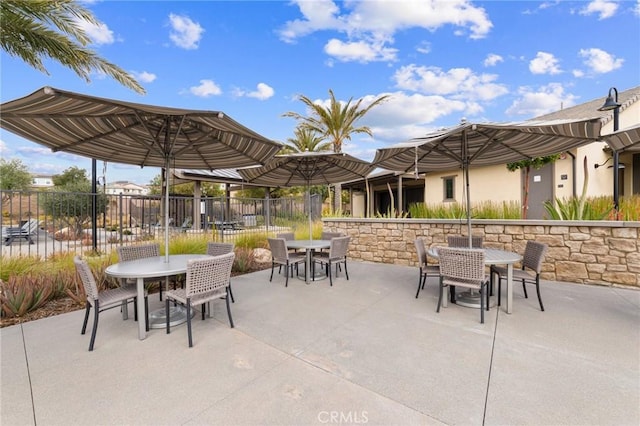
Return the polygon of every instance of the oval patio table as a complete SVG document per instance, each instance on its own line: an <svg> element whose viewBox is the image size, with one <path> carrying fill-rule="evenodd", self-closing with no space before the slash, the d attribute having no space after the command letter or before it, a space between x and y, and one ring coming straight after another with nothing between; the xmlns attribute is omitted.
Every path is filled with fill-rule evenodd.
<svg viewBox="0 0 640 426"><path fill-rule="evenodd" d="M181 254L177 255L168 255L168 262L166 256L160 256L120 262L109 266L104 270L106 274L115 278L132 279L136 279L138 312L144 312L144 278L167 277L186 273L188 261L190 260L207 258L212 257L204 254ZM146 335L146 320L145 315L139 315L138 322L140 340L145 339ZM151 327L153 324L150 319L150 328L162 328L160 327ZM185 312L183 320L186 321L186 314Z"/></svg>
<svg viewBox="0 0 640 426"><path fill-rule="evenodd" d="M489 248L483 248L485 255L485 265L507 265L507 290L506 313L512 314L513 285L513 265L523 259L518 253L509 251ZM456 297L456 303L462 306L480 308L479 293L475 292L464 292ZM428 255L434 258L438 258L437 247L433 247L428 250Z"/></svg>

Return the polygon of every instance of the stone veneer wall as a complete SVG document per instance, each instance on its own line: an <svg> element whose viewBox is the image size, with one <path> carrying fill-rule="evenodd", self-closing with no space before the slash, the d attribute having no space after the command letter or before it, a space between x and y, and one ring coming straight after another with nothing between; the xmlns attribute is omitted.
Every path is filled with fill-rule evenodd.
<svg viewBox="0 0 640 426"><path fill-rule="evenodd" d="M549 245L543 266L541 277L546 280L607 285L619 285L640 287L640 222L592 221L572 221L472 220L472 234L484 236L484 246L523 253L526 240L532 239ZM452 234L467 234L467 224L458 220L323 218L323 229L334 232L342 232L350 236L349 257L353 259L412 266L416 265L416 254L414 240L419 237L424 238L427 247L446 244L446 236Z"/></svg>

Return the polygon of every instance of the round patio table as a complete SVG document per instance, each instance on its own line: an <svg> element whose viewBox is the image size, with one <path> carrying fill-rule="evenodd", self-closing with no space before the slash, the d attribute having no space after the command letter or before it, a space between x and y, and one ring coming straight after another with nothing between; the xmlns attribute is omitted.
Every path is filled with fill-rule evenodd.
<svg viewBox="0 0 640 426"><path fill-rule="evenodd" d="M186 273L188 261L190 260L207 258L212 257L204 254L181 254L177 255L169 255L168 259L164 256L160 256L120 262L109 266L105 269L105 273L110 276L117 278L127 278L136 279L138 312L144 312L144 278L163 277L167 277ZM166 324L165 308L150 313L150 328L163 328ZM177 319L170 325L175 325L186 322L186 310L179 309L182 307L174 307L174 311L171 315ZM142 340L146 338L146 320L145 315L139 315L138 321L139 333L139 339Z"/></svg>
<svg viewBox="0 0 640 426"><path fill-rule="evenodd" d="M305 274L304 279L307 285L309 284L311 275L308 271L313 271L311 266L313 251L331 247L331 240L286 240L286 244L287 248L300 249L306 249L306 257ZM320 279L325 279L327 275L323 274L314 274L313 280Z"/></svg>
<svg viewBox="0 0 640 426"><path fill-rule="evenodd" d="M513 265L522 259L521 255L515 252L489 248L483 248L485 255L485 265L507 265L507 290L506 313L511 314L512 310L513 288ZM471 291L466 291L456 295L456 304L467 307L480 308L481 305L479 292ZM438 258L437 247L432 247L427 251L428 255L434 258Z"/></svg>

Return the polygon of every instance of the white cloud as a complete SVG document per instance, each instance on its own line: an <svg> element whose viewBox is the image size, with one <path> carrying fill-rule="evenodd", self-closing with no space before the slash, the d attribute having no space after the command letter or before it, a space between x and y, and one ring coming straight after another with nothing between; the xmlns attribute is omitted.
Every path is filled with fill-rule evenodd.
<svg viewBox="0 0 640 426"><path fill-rule="evenodd" d="M154 74L146 71L140 72L132 71L132 75L139 81L143 83L150 83L154 81L158 77Z"/></svg>
<svg viewBox="0 0 640 426"><path fill-rule="evenodd" d="M557 83L551 83L536 90L529 87L520 87L518 91L518 97L506 111L507 115L525 115L530 117L534 117L546 114L575 105L578 99L577 96L565 92L563 86Z"/></svg>
<svg viewBox="0 0 640 426"><path fill-rule="evenodd" d="M602 0L592 0L588 5L581 9L579 13L582 15L588 15L597 14L599 20L603 20L614 16L618 8L618 4L614 1Z"/></svg>
<svg viewBox="0 0 640 426"><path fill-rule="evenodd" d="M474 101L479 100L486 101L494 99L509 92L504 85L496 83L497 75L493 74L475 74L473 70L466 68L455 68L445 71L437 67L418 66L413 64L399 68L393 77L398 88L426 94L447 95L455 99L463 99L467 101Z"/></svg>
<svg viewBox="0 0 640 426"><path fill-rule="evenodd" d="M279 30L279 37L286 42L292 42L299 38L317 31L332 30L345 34L345 39L340 41L334 38L325 45L325 52L330 55L338 55L340 60L356 60L360 61L373 60L395 60L395 50L387 46L394 41L393 36L396 32L414 28L419 28L433 32L445 26L453 26L455 35L466 35L472 39L484 38L493 26L484 9L473 5L467 0L450 0L442 2L430 2L352 1L337 3L345 9L343 14L337 4L329 0L312 1L294 0L294 4L298 6L303 18L289 21Z"/></svg>
<svg viewBox="0 0 640 426"><path fill-rule="evenodd" d="M529 62L529 70L534 74L550 74L552 75L561 73L562 71L559 66L559 61L553 54L545 52L538 52L535 58Z"/></svg>
<svg viewBox="0 0 640 426"><path fill-rule="evenodd" d="M423 41L416 47L416 51L420 52L418 53L426 54L430 53L432 49L431 47L431 43L424 41Z"/></svg>
<svg viewBox="0 0 640 426"><path fill-rule="evenodd" d="M85 20L77 19L74 23L83 30L87 36L91 39L94 44L99 45L111 44L115 41L113 33L104 23L100 23L96 25Z"/></svg>
<svg viewBox="0 0 640 426"><path fill-rule="evenodd" d="M633 13L638 16L640 16L640 0L637 0L635 5L633 9Z"/></svg>
<svg viewBox="0 0 640 426"><path fill-rule="evenodd" d="M189 17L185 16L176 15L172 13L169 16L170 23L172 30L170 33L170 39L179 47L190 50L198 48L198 44L205 30L197 23L192 21Z"/></svg>
<svg viewBox="0 0 640 426"><path fill-rule="evenodd" d="M499 62L503 62L504 60L502 56L495 54L492 53L487 55L487 56L483 62L484 67L489 67L497 65Z"/></svg>
<svg viewBox="0 0 640 426"><path fill-rule="evenodd" d="M585 76L585 75L584 71L577 69L576 69L572 71L572 75L577 78L581 78Z"/></svg>
<svg viewBox="0 0 640 426"><path fill-rule="evenodd" d="M385 47L381 44L377 43L372 43L362 40L354 42L345 42L335 39L331 39L326 44L324 50L327 54L343 62L354 61L365 63L375 61L391 61L396 59L397 49Z"/></svg>
<svg viewBox="0 0 640 426"><path fill-rule="evenodd" d="M200 86L194 86L190 87L189 92L199 97L207 97L219 95L223 92L221 89L216 83L211 80L205 79L200 80Z"/></svg>
<svg viewBox="0 0 640 426"><path fill-rule="evenodd" d="M615 56L607 52L597 48L591 48L589 49L582 49L578 52L580 57L584 58L583 63L589 68L592 73L601 74L610 72L621 67L624 62L624 59L615 58Z"/></svg>
<svg viewBox="0 0 640 426"><path fill-rule="evenodd" d="M249 92L244 91L240 89L234 89L233 95L239 97L246 97L253 98L261 100L265 100L271 98L275 92L273 88L268 85L264 83L258 83L257 90Z"/></svg>
<svg viewBox="0 0 640 426"><path fill-rule="evenodd" d="M2 140L0 140L0 155L1 153L3 157L10 151L7 146L6 143Z"/></svg>

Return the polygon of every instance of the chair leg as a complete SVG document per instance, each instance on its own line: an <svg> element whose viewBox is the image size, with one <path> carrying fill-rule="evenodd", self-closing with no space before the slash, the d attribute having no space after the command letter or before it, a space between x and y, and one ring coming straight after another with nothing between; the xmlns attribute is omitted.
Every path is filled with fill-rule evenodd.
<svg viewBox="0 0 640 426"><path fill-rule="evenodd" d="M162 281L159 281L159 300L162 301L162 297L163 287Z"/></svg>
<svg viewBox="0 0 640 426"><path fill-rule="evenodd" d="M287 261L285 272L286 277L285 286L286 287L288 287L289 273L289 269L290 267Z"/></svg>
<svg viewBox="0 0 640 426"><path fill-rule="evenodd" d="M231 313L229 300L230 299L226 298L226 304L228 316L231 328L234 328L234 325Z"/></svg>
<svg viewBox="0 0 640 426"><path fill-rule="evenodd" d="M502 278L499 274L498 276L498 306L501 306L501 284Z"/></svg>
<svg viewBox="0 0 640 426"><path fill-rule="evenodd" d="M232 303L236 303L235 302L231 286L231 282L230 281L228 287L227 285L227 290L232 302Z"/></svg>
<svg viewBox="0 0 640 426"><path fill-rule="evenodd" d="M275 262L272 261L272 265L271 270L270 280L269 280L271 283L273 276L274 269L275 265Z"/></svg>
<svg viewBox="0 0 640 426"><path fill-rule="evenodd" d="M541 310L542 311L544 311L544 307L541 298L540 289L539 276L537 276L536 279L536 286L537 294Z"/></svg>
<svg viewBox="0 0 640 426"><path fill-rule="evenodd" d="M93 325L91 338L90 340L89 351L93 351L98 324L99 316L99 301L97 300L95 301L94 312L94 323Z"/></svg>
<svg viewBox="0 0 640 426"><path fill-rule="evenodd" d="M481 322L483 325L484 321L484 293L483 289L484 287L485 286L481 285L480 290L480 304L481 304L480 308L481 318Z"/></svg>
<svg viewBox="0 0 640 426"><path fill-rule="evenodd" d="M528 298L527 290L526 289L525 281L523 278L522 283L523 289L525 297L526 298Z"/></svg>
<svg viewBox="0 0 640 426"><path fill-rule="evenodd" d="M420 268L419 280L418 281L418 286L415 298L417 299L422 286L423 281L423 277L422 268Z"/></svg>
<svg viewBox="0 0 640 426"><path fill-rule="evenodd" d="M206 308L204 303L202 304L201 305L201 314L203 322L205 320Z"/></svg>
<svg viewBox="0 0 640 426"><path fill-rule="evenodd" d="M146 329L147 333L150 329L149 318L148 297L146 295L144 300L145 308L145 319Z"/></svg>
<svg viewBox="0 0 640 426"><path fill-rule="evenodd" d="M137 297L135 297L133 298L134 310L134 321L138 322L138 318L137 301Z"/></svg>
<svg viewBox="0 0 640 426"><path fill-rule="evenodd" d="M170 302L168 298L166 298L165 305L166 328L166 334L170 334L170 306L169 308Z"/></svg>
<svg viewBox="0 0 640 426"><path fill-rule="evenodd" d="M439 287L439 296L438 301L437 308L436 312L439 313L442 302L442 301L444 290L442 278L440 278Z"/></svg>
<svg viewBox="0 0 640 426"><path fill-rule="evenodd" d="M81 332L82 335L84 335L86 331L86 328L91 308L91 304L87 301L86 303L86 307L85 316Z"/></svg>
<svg viewBox="0 0 640 426"><path fill-rule="evenodd" d="M192 336L191 313L191 303L190 298L187 298L186 303L187 326L188 334L188 339L189 347L193 347Z"/></svg>
<svg viewBox="0 0 640 426"><path fill-rule="evenodd" d="M347 262L346 257L344 261L345 269L345 276L348 281L349 279L349 278L347 266Z"/></svg>
<svg viewBox="0 0 640 426"><path fill-rule="evenodd" d="M327 264L327 269L329 277L330 282L330 286L332 286L332 272L331 263L330 260Z"/></svg>

